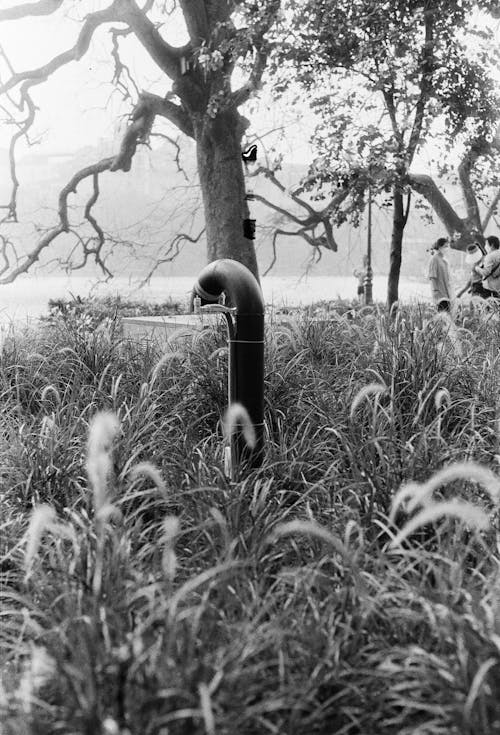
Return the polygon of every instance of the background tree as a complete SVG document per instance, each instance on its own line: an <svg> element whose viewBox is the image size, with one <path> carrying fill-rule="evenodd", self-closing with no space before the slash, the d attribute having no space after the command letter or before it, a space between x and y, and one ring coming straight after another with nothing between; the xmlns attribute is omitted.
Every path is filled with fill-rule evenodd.
<svg viewBox="0 0 500 735"><path fill-rule="evenodd" d="M388 2L373 0L340 0L334 3L324 0L309 0L305 3L292 0L287 40L276 50L282 72L278 91L296 80L312 99L322 119L314 139L318 156L311 169L310 186L330 187L345 179L355 188L390 194L393 215L388 286L388 305L397 301L404 229L408 218L411 198L410 169L417 153L428 137L437 114L444 116L447 139L452 139L469 125L471 139L490 137L498 105L489 68L493 62L492 35L488 29L475 29L471 20L478 9L491 10L495 3L460 0L399 0ZM473 36L476 43L475 51L467 42Z"/></svg>
<svg viewBox="0 0 500 735"><path fill-rule="evenodd" d="M141 8L134 0L114 0L103 8L87 14L81 21L81 27L75 44L37 68L16 72L4 55L0 91L16 129L10 145L9 157L12 186L10 199L4 206L4 223L17 221L17 200L19 184L16 173L15 151L18 140L28 137L36 116L36 108L32 98L33 89L70 62L80 60L88 53L94 33L103 26L109 29L109 60L114 66L114 84L121 84L128 69L120 54L120 42L126 37L135 39L160 70L170 88L164 95L138 90L130 114L130 119L117 154L94 162L77 172L60 192L58 205L59 223L43 235L31 250L10 267L4 238L4 273L1 281L7 283L28 270L59 235L71 231L68 198L86 178L92 180L93 190L85 208L85 217L93 230L93 236L80 242L85 258L92 257L102 265L105 236L91 211L99 195L99 177L103 172L129 171L138 145L147 142L157 118L166 119L180 131L196 141L197 165L205 215L208 260L227 256L240 260L257 275L258 269L252 241L244 237L242 221L248 215L241 155L241 140L248 123L238 110L259 87L268 57L272 29L279 7L279 0L240 1L216 0L147 0ZM55 14L64 9L64 0L38 0L0 10L0 22L21 22L25 18ZM180 12L189 40L181 46L175 46L165 40L163 29L171 24L174 11ZM246 79L234 90L233 83L235 70L247 72Z"/></svg>

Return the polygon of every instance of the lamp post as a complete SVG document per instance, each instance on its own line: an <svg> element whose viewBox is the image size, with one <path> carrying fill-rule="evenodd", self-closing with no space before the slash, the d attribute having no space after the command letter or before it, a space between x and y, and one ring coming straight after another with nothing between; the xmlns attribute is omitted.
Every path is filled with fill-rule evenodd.
<svg viewBox="0 0 500 735"><path fill-rule="evenodd" d="M365 305L373 305L373 282L372 259L372 197L371 174L371 166L368 173L370 177L368 187L368 215L367 238L366 269L364 281L364 287Z"/></svg>

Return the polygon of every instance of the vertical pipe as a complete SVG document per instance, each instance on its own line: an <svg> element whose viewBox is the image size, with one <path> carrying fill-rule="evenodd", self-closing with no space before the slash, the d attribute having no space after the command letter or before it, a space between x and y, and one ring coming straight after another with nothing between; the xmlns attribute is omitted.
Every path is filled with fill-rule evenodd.
<svg viewBox="0 0 500 735"><path fill-rule="evenodd" d="M216 303L221 293L226 293L228 302L236 307L234 334L229 336L229 399L231 403L237 402L243 405L250 417L256 435L256 445L252 450L247 447L240 432L235 436L232 447L236 464L244 462L253 467L261 466L263 458L264 386L264 302L260 286L251 272L239 262L227 258L212 262L202 270L194 287L194 292L205 303Z"/></svg>

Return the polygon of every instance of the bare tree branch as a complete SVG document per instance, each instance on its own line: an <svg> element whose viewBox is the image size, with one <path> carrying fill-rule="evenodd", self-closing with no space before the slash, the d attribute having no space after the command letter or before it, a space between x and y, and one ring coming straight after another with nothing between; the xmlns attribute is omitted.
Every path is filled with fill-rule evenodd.
<svg viewBox="0 0 500 735"><path fill-rule="evenodd" d="M142 281L141 281L140 286L146 285L157 270L161 265L172 261L179 255L181 248L181 244L184 242L190 242L194 244L198 243L205 232L205 227L203 227L198 234L194 237L186 233L178 233L169 244L165 253L160 259L156 260L155 264Z"/></svg>
<svg viewBox="0 0 500 735"><path fill-rule="evenodd" d="M119 49L119 38L130 35L133 31L129 28L120 29L111 27L110 32L112 39L112 47L111 54L114 64L113 83L121 90L124 101L131 98L131 96L126 81L122 81L122 76L126 75L134 90L137 99L140 93L138 88L128 66L121 60Z"/></svg>
<svg viewBox="0 0 500 735"><path fill-rule="evenodd" d="M307 226L309 222L310 217L306 219L302 219L283 207L279 206L260 194L254 193L253 198L257 201L259 201L283 216L284 217L303 227Z"/></svg>
<svg viewBox="0 0 500 735"><path fill-rule="evenodd" d="M37 2L27 3L20 5L7 8L0 11L0 22L2 21L15 20L32 16L41 16L50 15L60 8L64 1L65 0L40 0Z"/></svg>
<svg viewBox="0 0 500 735"><path fill-rule="evenodd" d="M113 0L110 6L103 10L90 14L85 20L76 42L72 48L56 56L44 65L34 69L16 73L0 87L0 94L4 93L26 80L31 80L35 83L42 83L53 73L63 66L71 62L80 60L88 50L94 33L99 26L108 22L123 22L125 17L122 11L122 0Z"/></svg>
<svg viewBox="0 0 500 735"><path fill-rule="evenodd" d="M177 171L183 175L185 180L189 183L189 179L183 167L180 162L181 148L178 139L174 139L164 133L160 132L151 133L151 137L160 138L167 141L176 149L176 153L174 161L177 167Z"/></svg>
<svg viewBox="0 0 500 735"><path fill-rule="evenodd" d="M273 256L270 264L263 274L264 277L271 271L275 264L277 259L277 250L276 243L278 236L283 235L288 237L293 236L300 236L310 245L316 249L317 244L312 236L308 234L304 228L294 231L290 231L278 228L274 231L272 242L272 248Z"/></svg>
<svg viewBox="0 0 500 735"><path fill-rule="evenodd" d="M11 248L15 257L15 249L10 239L0 234L0 244L1 242L0 252L3 262L3 264L0 270L0 277L11 268L9 257L7 253L7 249Z"/></svg>
<svg viewBox="0 0 500 735"><path fill-rule="evenodd" d="M96 175L110 169L114 160L113 156L102 160L90 166L85 167L75 174L60 192L58 209L59 221L58 225L46 232L36 245L15 268L11 270L9 274L0 278L0 284L5 284L13 282L19 275L28 271L34 263L38 261L41 254L54 240L62 234L70 231L68 212L68 198L71 193L75 193L79 184L87 177ZM92 197L86 209L90 213Z"/></svg>
<svg viewBox="0 0 500 735"><path fill-rule="evenodd" d="M12 137L9 146L9 159L10 175L12 186L10 199L8 205L2 205L2 208L7 208L7 214L0 222L8 221L17 222L17 194L19 187L19 181L17 177L15 153L17 143L22 136L26 136L34 121L35 115L35 105L29 94L29 88L32 83L26 81L21 87L21 101L22 107L26 106L29 110L26 118L18 124L18 130Z"/></svg>
<svg viewBox="0 0 500 735"><path fill-rule="evenodd" d="M94 248L90 249L86 246L85 250L89 253L94 254L96 258L96 262L104 269L105 267L100 258L100 253L105 242L105 234L93 215L91 211L99 196L99 178L98 173L93 173L93 191L91 196L87 202L84 212L84 216L91 225L97 235L97 243Z"/></svg>
<svg viewBox="0 0 500 735"><path fill-rule="evenodd" d="M139 142L147 142L156 115L164 115L166 108L170 114L171 107L177 108L177 106L162 98L148 93L142 93L132 112L130 124L126 128L118 154L101 160L78 171L63 188L59 195L58 208L59 224L45 233L34 247L17 266L6 276L4 267L0 283L10 283L19 275L26 272L39 258L42 252L60 235L71 231L68 213L68 198L71 193L76 193L77 188L84 179L93 177L93 193L86 205L84 216L97 235L97 239L86 240L79 238L84 254L83 265L87 262L88 256L93 255L104 272L110 275L101 256L101 252L105 241L105 234L91 213L99 195L98 175L106 171L129 171ZM13 162L13 146L21 135L25 135L34 114L34 107L26 90L36 82L30 81L21 86L29 108L29 115L13 138L11 149ZM16 211L16 196L18 183L15 174L15 166L12 162L13 190L7 212L14 218ZM3 252L4 263L6 261L6 247L4 243Z"/></svg>
<svg viewBox="0 0 500 735"><path fill-rule="evenodd" d="M273 170L264 166L258 166L251 173L247 174L252 177L262 174L269 180L284 194L290 197L294 202L308 211L311 216L315 216L316 212L310 204L296 195L293 191L288 191L285 187L279 180Z"/></svg>
<svg viewBox="0 0 500 735"><path fill-rule="evenodd" d="M326 206L319 210L315 210L308 202L300 197L293 191L288 191L272 170L263 166L259 166L248 176L253 176L261 173L273 183L281 193L290 197L294 203L306 210L308 216L302 218L284 207L273 202L261 194L252 194L254 199L264 204L285 218L299 226L298 230L291 232L279 228L275 230L273 237L273 261L270 267L274 266L276 241L277 235L297 235L303 238L314 248L324 248L335 252L339 249L335 239L331 222L332 213L338 209L350 192L346 189L342 189L335 193ZM315 233L315 229L320 226L323 228L323 233L319 238Z"/></svg>

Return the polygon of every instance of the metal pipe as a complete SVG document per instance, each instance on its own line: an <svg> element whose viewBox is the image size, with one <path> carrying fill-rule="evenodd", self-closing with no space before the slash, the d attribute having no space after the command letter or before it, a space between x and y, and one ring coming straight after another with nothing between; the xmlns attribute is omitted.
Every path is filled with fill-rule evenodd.
<svg viewBox="0 0 500 735"><path fill-rule="evenodd" d="M225 292L227 306L235 307L234 320L234 334L229 333L229 403L238 402L247 410L255 431L256 445L252 450L247 447L242 435L238 432L232 439L232 452L236 466L245 460L252 468L262 465L263 455L264 394L264 313L265 307L261 289L258 282L249 269L237 261L229 259L220 259L209 264L202 270L192 291L206 304L216 304L220 295Z"/></svg>

